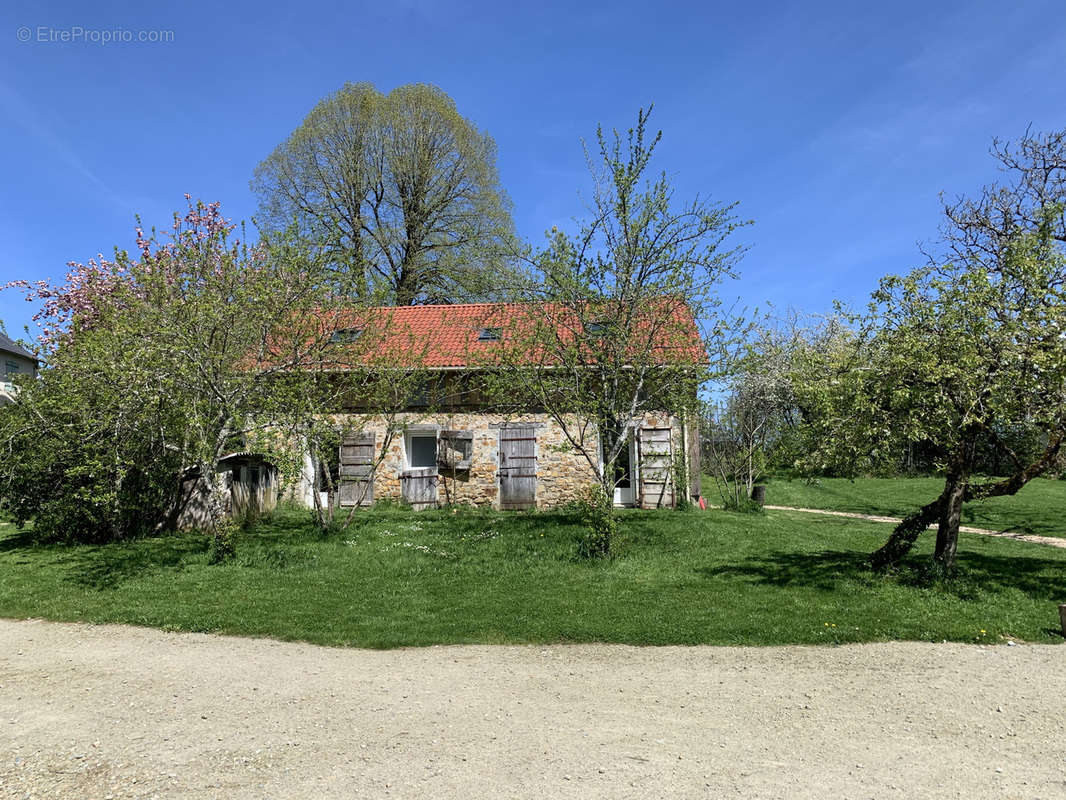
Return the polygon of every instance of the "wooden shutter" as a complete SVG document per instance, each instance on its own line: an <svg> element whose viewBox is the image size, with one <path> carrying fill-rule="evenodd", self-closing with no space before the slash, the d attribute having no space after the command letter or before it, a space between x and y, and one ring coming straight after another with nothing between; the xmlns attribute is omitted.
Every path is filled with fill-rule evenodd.
<svg viewBox="0 0 1066 800"><path fill-rule="evenodd" d="M436 507L437 503L437 490L438 476L436 467L415 468L404 471L401 476L401 489L402 499L416 510L421 510Z"/></svg>
<svg viewBox="0 0 1066 800"><path fill-rule="evenodd" d="M373 504L374 493L373 486L376 437L375 433L361 433L345 437L340 447L339 462L339 476L338 499L341 507L351 507L356 505L369 506Z"/></svg>
<svg viewBox="0 0 1066 800"><path fill-rule="evenodd" d="M536 439L535 428L531 426L508 426L500 429L499 444L500 508L512 510L534 508L536 501L537 467L535 449Z"/></svg>
<svg viewBox="0 0 1066 800"><path fill-rule="evenodd" d="M650 427L640 428L638 458L639 462L640 504L641 508L651 508L672 507L674 503L674 490L672 478L672 428Z"/></svg>
<svg viewBox="0 0 1066 800"><path fill-rule="evenodd" d="M453 471L470 470L472 463L473 431L443 430L439 433L437 462L439 471Z"/></svg>

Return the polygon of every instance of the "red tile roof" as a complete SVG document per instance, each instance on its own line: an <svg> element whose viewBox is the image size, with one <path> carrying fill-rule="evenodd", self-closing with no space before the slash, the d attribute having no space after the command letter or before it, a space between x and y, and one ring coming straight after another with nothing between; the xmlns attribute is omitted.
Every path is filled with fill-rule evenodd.
<svg viewBox="0 0 1066 800"><path fill-rule="evenodd" d="M498 356L515 353L508 346L522 343L522 331L546 321L555 325L559 339L566 341L575 339L574 331L580 326L579 315L563 306L554 304L533 305L529 304L480 303L474 304L398 306L335 310L318 314L316 318L317 337L325 340L336 331L360 331L348 351L363 365L379 360L383 365L404 361L428 368L467 368L484 366ZM669 307L658 306L667 313L648 314L647 318L668 319L670 324L657 328L663 332L657 341L652 333L650 346L665 363L705 363L706 355L691 309L683 302L672 302ZM501 340L478 340L484 329L499 329ZM344 360L345 348L343 341L328 349L339 362ZM536 353L523 351L519 357L535 364L538 360Z"/></svg>

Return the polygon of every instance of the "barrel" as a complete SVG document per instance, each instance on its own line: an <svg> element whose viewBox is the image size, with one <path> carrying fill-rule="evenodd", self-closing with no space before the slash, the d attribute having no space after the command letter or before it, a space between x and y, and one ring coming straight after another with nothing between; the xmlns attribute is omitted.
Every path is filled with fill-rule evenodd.
<svg viewBox="0 0 1066 800"><path fill-rule="evenodd" d="M757 484L752 487L751 498L754 502L763 505L765 504L766 490L766 485L762 484Z"/></svg>

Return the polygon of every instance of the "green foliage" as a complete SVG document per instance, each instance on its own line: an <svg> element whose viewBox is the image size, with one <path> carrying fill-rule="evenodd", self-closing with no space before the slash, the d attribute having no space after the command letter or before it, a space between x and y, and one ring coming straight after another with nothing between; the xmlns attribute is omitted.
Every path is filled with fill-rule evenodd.
<svg viewBox="0 0 1066 800"><path fill-rule="evenodd" d="M1066 432L1066 168L1066 131L1041 137L1026 135L1016 150L999 144L993 153L1015 179L1011 185L986 187L976 199L964 199L945 208L944 255L905 275L884 277L865 315L850 315L851 326L821 347L807 347L797 355L794 385L811 447L806 463L815 471L847 475L882 472L898 461L899 453L919 444L945 477L936 557L950 569L958 537L957 504L989 494L1014 493L1030 479L1054 467ZM995 485L971 486L978 463L990 461L990 448L1009 477ZM1037 452L1013 449L1010 434L1023 429L1039 443ZM914 532L901 527L896 539L912 540ZM891 558L906 550L890 542ZM936 509L927 509L921 516L937 518Z"/></svg>
<svg viewBox="0 0 1066 800"><path fill-rule="evenodd" d="M675 490L675 509L679 511L687 510L693 506L690 497L690 466L688 453L679 448L674 452L671 462L670 477Z"/></svg>
<svg viewBox="0 0 1066 800"><path fill-rule="evenodd" d="M578 504L580 516L584 528L578 540L578 552L582 558L605 558L610 556L612 543L617 533L618 523L614 510L612 498L601 485L597 484L586 488Z"/></svg>
<svg viewBox="0 0 1066 800"><path fill-rule="evenodd" d="M898 467L900 453L920 442L940 468L981 442L986 463L997 454L1001 465L1014 469L1006 454L1032 457L1063 424L1062 394L1066 379L1066 347L1059 333L1066 325L1066 302L1060 285L1066 262L1046 231L1016 235L996 274L984 268L951 265L923 267L903 277L884 278L866 316L853 318L857 327L838 336L833 347L806 350L797 364L796 384L813 445L807 466L837 474L892 471ZM978 455L971 452L971 470Z"/></svg>
<svg viewBox="0 0 1066 800"><path fill-rule="evenodd" d="M237 540L241 527L236 520L229 519L222 519L217 521L212 532L211 541L208 557L211 564L220 564L235 559L237 552Z"/></svg>
<svg viewBox="0 0 1066 800"><path fill-rule="evenodd" d="M181 481L195 472L212 475L220 457L241 444L253 446L290 471L300 464L293 428L321 394L318 374L321 284L304 253L278 240L250 250L233 239L231 227L216 207L190 203L188 214L178 217L169 236L139 234L138 256L118 251L114 260L75 266L67 285L36 290L44 305L46 364L37 381L27 382L16 403L0 410L0 495L21 524L32 520L37 536L82 541L130 538L173 526L185 498Z"/></svg>
<svg viewBox="0 0 1066 800"><path fill-rule="evenodd" d="M81 370L67 371L60 367L43 371L40 380L24 383L17 402L0 409L0 438L5 444L0 460L0 491L6 508L20 526L33 521L33 535L40 540L95 542L140 536L155 530L170 508L181 467L180 455L167 447L163 431L175 422L173 410L162 404L140 409L131 408L124 386L108 381L106 369L98 370L98 380L86 382ZM87 356L95 348L85 347L81 352Z"/></svg>
<svg viewBox="0 0 1066 800"><path fill-rule="evenodd" d="M761 514L765 511L762 504L745 495L738 498L731 495L723 498L723 509L731 512L749 514Z"/></svg>
<svg viewBox="0 0 1066 800"><path fill-rule="evenodd" d="M935 477L917 478L823 478L815 482L798 479L771 479L767 487L767 503L774 505L833 510L900 518L905 516L927 499L935 497L943 488L943 480ZM964 524L987 529L1066 538L1066 522L1058 510L1066 505L1066 482L1038 477L1030 482L1015 495L994 497L973 501L964 507Z"/></svg>

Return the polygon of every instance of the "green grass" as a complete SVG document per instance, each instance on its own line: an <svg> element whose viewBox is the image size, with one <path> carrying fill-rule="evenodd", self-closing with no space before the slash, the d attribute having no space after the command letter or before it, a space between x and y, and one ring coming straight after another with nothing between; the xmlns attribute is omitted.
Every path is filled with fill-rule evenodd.
<svg viewBox="0 0 1066 800"><path fill-rule="evenodd" d="M616 558L594 563L575 559L578 525L566 514L505 514L479 511L414 513L388 509L359 514L357 525L338 536L318 537L304 512L285 511L241 536L236 561L210 565L207 538L192 534L101 546L36 546L10 526L0 527L0 616L125 623L172 629L222 632L346 646L389 647L451 643L618 642L650 645L832 643L891 639L997 641L1009 636L1030 641L1060 641L1056 603L1066 601L1066 550L964 534L960 546L960 577L951 583L924 585L909 568L893 578L867 572L863 559L887 536L887 525L780 512L746 516L719 511L623 513ZM928 559L929 537L925 537L917 557Z"/></svg>
<svg viewBox="0 0 1066 800"><path fill-rule="evenodd" d="M852 481L844 478L824 478L813 484L800 479L771 479L767 485L767 504L845 511L901 517L936 498L943 489L943 480L938 478L865 478ZM1066 506L1066 480L1034 479L1014 496L993 498L968 504L963 509L963 524L983 528L1066 538L1066 519L1061 512ZM709 497L714 497L713 487L709 487Z"/></svg>

